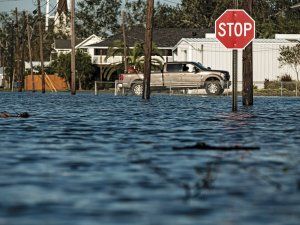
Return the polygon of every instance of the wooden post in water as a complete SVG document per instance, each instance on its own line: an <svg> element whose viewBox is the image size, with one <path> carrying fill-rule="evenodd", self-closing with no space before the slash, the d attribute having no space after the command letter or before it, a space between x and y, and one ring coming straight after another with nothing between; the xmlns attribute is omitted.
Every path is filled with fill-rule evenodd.
<svg viewBox="0 0 300 225"><path fill-rule="evenodd" d="M20 44L19 35L20 37L19 30L19 26L18 15L18 11L16 7L15 11L16 21L16 37L15 35L16 41L16 51L15 49L16 56L15 61L16 59L15 76L17 80L18 86L18 89L21 84L20 83ZM14 84L14 79L13 81L13 86Z"/></svg>
<svg viewBox="0 0 300 225"><path fill-rule="evenodd" d="M253 105L253 50L252 41L243 51L243 82L242 99L243 105L244 105L248 106ZM253 0L245 0L243 4L243 8L251 17L252 13L252 10Z"/></svg>
<svg viewBox="0 0 300 225"><path fill-rule="evenodd" d="M125 74L128 72L128 68L127 51L127 42L126 25L126 16L124 10L122 10L122 28L123 36L124 52L124 72Z"/></svg>
<svg viewBox="0 0 300 225"><path fill-rule="evenodd" d="M38 6L38 12L39 28L39 38L40 56L41 68L42 84L42 93L45 93L45 79L44 64L43 47L43 36L42 25L41 8L40 0L37 0Z"/></svg>
<svg viewBox="0 0 300 225"><path fill-rule="evenodd" d="M75 0L71 0L71 94L74 95L76 94L76 84L75 80L76 78L75 71L76 73L76 69L75 60L76 62L75 56L76 52L75 51Z"/></svg>
<svg viewBox="0 0 300 225"><path fill-rule="evenodd" d="M152 42L152 30L153 18L153 14L154 0L147 0L147 9L146 28L145 35L144 52L145 56L144 69L143 91L142 98L145 99L150 99L150 89L151 69L151 62Z"/></svg>
<svg viewBox="0 0 300 225"><path fill-rule="evenodd" d="M32 56L31 41L32 33L31 29L29 25L28 12L26 16L27 26L27 31L28 45L29 57L30 63L30 67L32 82L32 92L35 92L35 84L33 70Z"/></svg>
<svg viewBox="0 0 300 225"><path fill-rule="evenodd" d="M20 85L18 89L19 92L22 92L24 86L25 70L24 72L25 66L25 37L26 29L25 31L26 25L26 14L24 10L23 13L23 26L21 36L21 48L20 46L21 54L21 63L20 74L19 81L20 79L19 85Z"/></svg>

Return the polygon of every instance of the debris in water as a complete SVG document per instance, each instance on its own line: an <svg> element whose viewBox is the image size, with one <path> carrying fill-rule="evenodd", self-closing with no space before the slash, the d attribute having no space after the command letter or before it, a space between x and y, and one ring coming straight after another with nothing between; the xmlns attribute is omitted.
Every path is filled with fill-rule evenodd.
<svg viewBox="0 0 300 225"><path fill-rule="evenodd" d="M257 146L243 146L239 145L225 146L219 146L209 145L203 142L200 142L190 146L177 147L173 147L174 150L182 150L191 149L208 150L225 151L233 151L250 150L258 150L261 148Z"/></svg>
<svg viewBox="0 0 300 225"><path fill-rule="evenodd" d="M23 112L18 114L14 114L4 111L5 112L0 112L0 118L16 117L27 118L30 116L28 112Z"/></svg>

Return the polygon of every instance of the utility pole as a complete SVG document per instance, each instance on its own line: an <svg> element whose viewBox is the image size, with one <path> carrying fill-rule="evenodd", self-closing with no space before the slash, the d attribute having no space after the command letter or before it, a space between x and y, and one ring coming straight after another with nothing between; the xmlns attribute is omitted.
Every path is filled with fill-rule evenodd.
<svg viewBox="0 0 300 225"><path fill-rule="evenodd" d="M76 79L75 72L76 72L75 57L76 52L75 51L75 0L71 0L71 94L74 95L76 94L76 88L75 77Z"/></svg>
<svg viewBox="0 0 300 225"><path fill-rule="evenodd" d="M24 10L23 12L23 17L22 15L23 20L23 24L21 32L21 42L20 46L21 54L21 59L20 63L21 63L20 69L19 84L18 91L21 92L22 92L24 84L24 78L25 60L25 38L26 20L26 14Z"/></svg>
<svg viewBox="0 0 300 225"><path fill-rule="evenodd" d="M128 71L128 67L127 52L127 42L126 27L126 16L124 12L124 10L122 10L122 27L123 35L124 51L124 73L126 74Z"/></svg>
<svg viewBox="0 0 300 225"><path fill-rule="evenodd" d="M9 74L9 87L13 93L13 85L15 73L15 39L15 22L13 21L11 21L11 37L10 44L8 44L9 59L7 65L10 67L12 74Z"/></svg>
<svg viewBox="0 0 300 225"><path fill-rule="evenodd" d="M29 56L30 64L31 73L32 83L32 92L35 92L35 84L33 70L32 56L31 41L31 30L29 24L28 13L26 16L27 25L27 29L28 45Z"/></svg>
<svg viewBox="0 0 300 225"><path fill-rule="evenodd" d="M48 31L49 25L49 15L50 17L49 13L50 5L50 0L46 0L46 14L45 27L45 31Z"/></svg>
<svg viewBox="0 0 300 225"><path fill-rule="evenodd" d="M242 95L243 101L242 99L243 105L244 105L248 106L253 105L253 48L252 41L243 51L243 88ZM243 8L251 17L252 13L253 0L245 0L243 6Z"/></svg>
<svg viewBox="0 0 300 225"><path fill-rule="evenodd" d="M18 85L18 89L21 84L20 83L20 54L19 56L20 51L19 34L19 28L18 15L18 11L16 7L15 11L16 17L16 37L15 35L16 41L16 59L15 57L16 61L15 74L17 76L15 76L17 80ZM13 81L13 86L14 84L14 79ZM12 92L14 89L13 87Z"/></svg>
<svg viewBox="0 0 300 225"><path fill-rule="evenodd" d="M41 9L40 0L37 0L38 6L38 12L39 28L39 37L40 53L41 68L42 82L42 93L45 93L45 79L44 66L43 49L43 35L42 26Z"/></svg>
<svg viewBox="0 0 300 225"><path fill-rule="evenodd" d="M145 35L144 52L145 56L144 69L143 91L142 99L150 99L150 89L151 69L151 62L152 42L152 38L153 26L152 28L153 20L153 16L154 0L147 0L147 8L146 27Z"/></svg>

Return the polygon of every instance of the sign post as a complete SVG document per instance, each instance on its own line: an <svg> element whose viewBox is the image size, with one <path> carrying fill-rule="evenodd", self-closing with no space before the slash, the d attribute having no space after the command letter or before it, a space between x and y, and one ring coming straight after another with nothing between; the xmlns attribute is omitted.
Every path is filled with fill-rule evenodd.
<svg viewBox="0 0 300 225"><path fill-rule="evenodd" d="M233 78L232 92L233 96L232 107L232 111L237 111L237 60L238 62L237 55L237 49L243 49L254 39L255 35L255 22L244 10L238 9L227 9L215 22L215 30L216 38L228 49L233 49L233 58L232 56L233 62L232 64Z"/></svg>

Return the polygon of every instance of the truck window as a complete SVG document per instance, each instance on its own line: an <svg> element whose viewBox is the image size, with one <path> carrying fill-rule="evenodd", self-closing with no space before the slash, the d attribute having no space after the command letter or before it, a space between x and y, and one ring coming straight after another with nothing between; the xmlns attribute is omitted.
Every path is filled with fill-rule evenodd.
<svg viewBox="0 0 300 225"><path fill-rule="evenodd" d="M182 71L183 67L182 64L167 64L167 68L166 68L168 72L178 72Z"/></svg>

